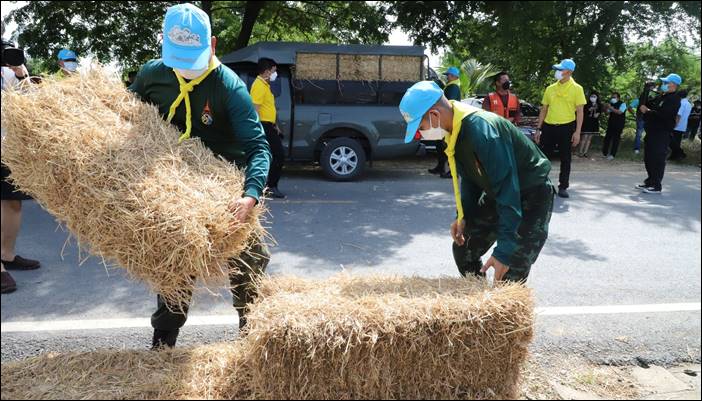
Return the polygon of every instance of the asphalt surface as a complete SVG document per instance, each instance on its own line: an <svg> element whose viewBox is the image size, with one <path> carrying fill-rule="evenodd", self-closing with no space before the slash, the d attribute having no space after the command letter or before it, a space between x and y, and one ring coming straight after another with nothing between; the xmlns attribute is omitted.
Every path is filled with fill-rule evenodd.
<svg viewBox="0 0 702 401"><path fill-rule="evenodd" d="M577 162L573 169L570 200L557 200L547 243L530 276L528 285L534 289L538 307L699 303L701 275L700 168L672 165L666 174L664 195L644 195L632 189L642 179L643 167L635 163ZM433 277L458 274L453 262L448 228L455 213L451 183L426 173L432 158L377 164L361 182L337 183L324 180L319 169L305 166L289 167L279 187L290 195L286 201L270 201L269 228L278 245L272 248L273 256L268 272L321 278L345 270L355 274L384 273ZM34 202L27 202L17 250L21 255L41 260L44 268L31 272L13 272L19 288L14 294L2 295L1 319L4 328L6 323L127 318L148 318L155 308L155 297L141 284L126 280L119 269L103 267L100 260L82 253L55 221ZM663 365L685 361L700 362L700 309L693 311L555 316L538 316L533 352L544 354L579 354L595 362L626 364L642 360ZM147 348L150 344L150 328L117 328L93 330L2 332L2 362L50 351L90 350L100 348ZM238 331L235 325L185 327L178 342L183 345L235 339ZM191 315L233 315L226 291L216 297L203 292L197 296ZM556 162L552 176L557 177L558 167Z"/></svg>

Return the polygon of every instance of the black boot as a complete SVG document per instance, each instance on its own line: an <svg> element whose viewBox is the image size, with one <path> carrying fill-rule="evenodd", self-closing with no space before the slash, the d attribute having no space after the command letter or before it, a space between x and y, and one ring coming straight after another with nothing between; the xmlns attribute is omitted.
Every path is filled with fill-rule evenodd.
<svg viewBox="0 0 702 401"><path fill-rule="evenodd" d="M152 343L152 350L161 350L166 348L174 348L176 343L177 338L179 333L179 329L173 330L172 331L155 329L154 331Z"/></svg>
<svg viewBox="0 0 702 401"><path fill-rule="evenodd" d="M432 169L430 169L427 171L431 174L437 175L441 174L442 170L442 166L440 165L438 165Z"/></svg>

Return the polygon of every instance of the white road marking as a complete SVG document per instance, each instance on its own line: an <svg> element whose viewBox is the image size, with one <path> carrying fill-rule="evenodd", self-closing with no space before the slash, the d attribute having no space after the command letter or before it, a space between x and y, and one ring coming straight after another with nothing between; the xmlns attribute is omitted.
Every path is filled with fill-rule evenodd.
<svg viewBox="0 0 702 401"><path fill-rule="evenodd" d="M613 305L591 306L557 307L551 307L535 308L536 314L540 316L561 316L578 315L601 314L623 314L646 313L678 312L687 311L700 311L702 304L698 302L696 303L683 303L661 304L627 305Z"/></svg>
<svg viewBox="0 0 702 401"><path fill-rule="evenodd" d="M125 318L121 319L73 320L9 322L0 324L0 333L30 332L68 331L101 329L144 328L151 328L149 318ZM565 307L539 307L535 309L537 316L565 316L606 314L664 313L698 311L702 310L702 303L684 303L662 304L632 305L575 306ZM231 326L238 325L238 317L234 314L227 315L189 316L185 326L205 326L224 325Z"/></svg>

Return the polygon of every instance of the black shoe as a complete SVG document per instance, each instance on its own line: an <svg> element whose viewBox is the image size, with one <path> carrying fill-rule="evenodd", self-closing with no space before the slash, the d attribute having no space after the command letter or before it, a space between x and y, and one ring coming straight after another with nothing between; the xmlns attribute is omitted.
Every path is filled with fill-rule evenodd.
<svg viewBox="0 0 702 401"><path fill-rule="evenodd" d="M179 333L179 329L173 330L172 331L155 329L154 331L152 343L152 350L161 350L167 348L174 348L176 343L177 338Z"/></svg>
<svg viewBox="0 0 702 401"><path fill-rule="evenodd" d="M559 197L564 198L570 198L570 196L566 189L559 189L558 194Z"/></svg>
<svg viewBox="0 0 702 401"><path fill-rule="evenodd" d="M4 294L13 292L17 289L15 281L9 273L5 271L1 271L1 293Z"/></svg>
<svg viewBox="0 0 702 401"><path fill-rule="evenodd" d="M648 185L644 183L645 184L637 184L635 187L635 189L639 190L643 190L642 191L648 187Z"/></svg>
<svg viewBox="0 0 702 401"><path fill-rule="evenodd" d="M660 188L648 187L643 189L643 192L649 194L662 194L662 189Z"/></svg>
<svg viewBox="0 0 702 401"><path fill-rule="evenodd" d="M279 191L277 187L273 187L271 188L267 188L266 192L266 196L278 199L282 199L286 198L286 195Z"/></svg>
<svg viewBox="0 0 702 401"><path fill-rule="evenodd" d="M18 270L23 271L34 270L40 268L41 266L39 261L22 258L20 255L16 255L13 261L6 261L2 260L2 264L4 265L6 270Z"/></svg>
<svg viewBox="0 0 702 401"><path fill-rule="evenodd" d="M445 173L441 173L440 176L443 179L452 179L452 175L451 172L447 172Z"/></svg>
<svg viewBox="0 0 702 401"><path fill-rule="evenodd" d="M441 170L442 170L440 166L438 166L432 169L428 169L428 172L434 175L438 175L441 174Z"/></svg>

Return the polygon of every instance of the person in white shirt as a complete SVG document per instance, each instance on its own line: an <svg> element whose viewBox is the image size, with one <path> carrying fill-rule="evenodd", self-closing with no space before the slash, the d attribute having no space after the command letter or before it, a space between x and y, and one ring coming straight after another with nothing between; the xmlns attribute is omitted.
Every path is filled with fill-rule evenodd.
<svg viewBox="0 0 702 401"><path fill-rule="evenodd" d="M681 146L682 140L687 131L688 120L692 109L692 105L687 98L688 94L686 90L682 90L678 93L681 99L680 107L677 114L676 121L676 125L672 134L670 149L672 150L669 160L674 161L685 159L686 155Z"/></svg>

